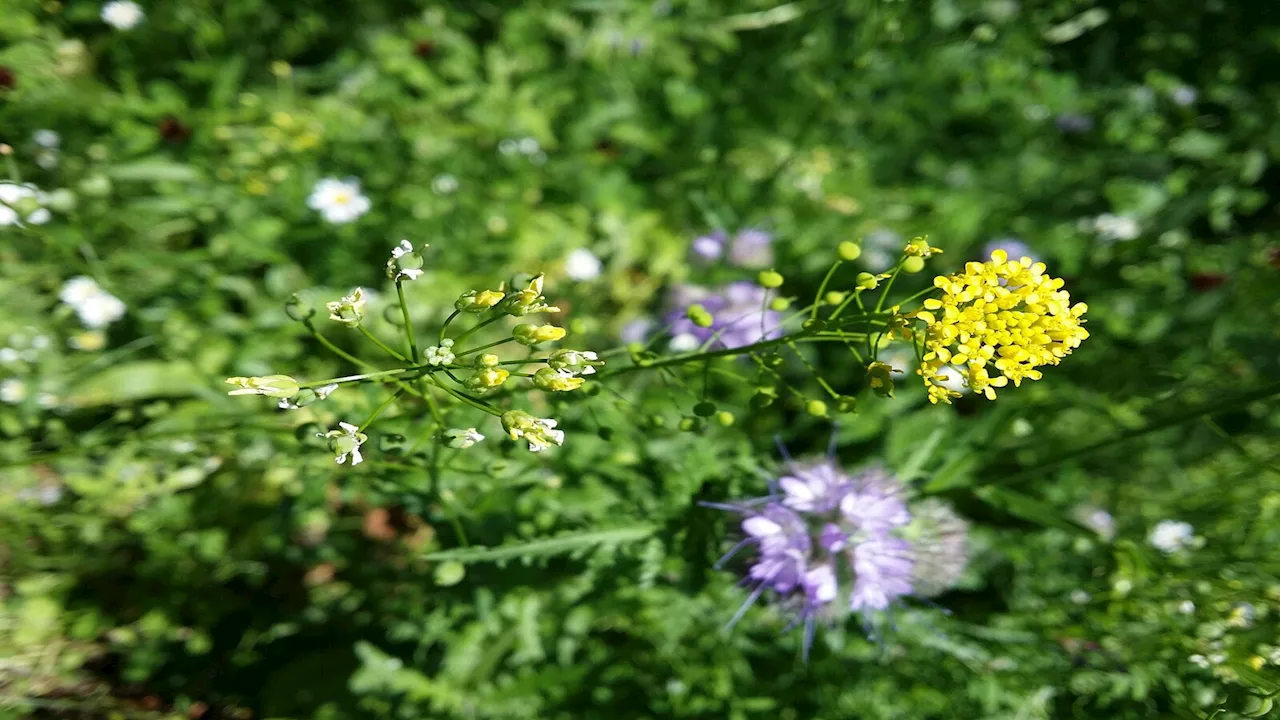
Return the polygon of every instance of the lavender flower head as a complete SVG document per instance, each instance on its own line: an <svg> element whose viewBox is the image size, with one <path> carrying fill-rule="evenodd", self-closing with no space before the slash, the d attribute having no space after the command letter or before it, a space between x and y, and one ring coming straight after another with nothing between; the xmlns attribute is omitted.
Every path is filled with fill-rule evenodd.
<svg viewBox="0 0 1280 720"><path fill-rule="evenodd" d="M769 232L754 228L748 228L740 231L731 238L724 230L718 229L708 234L695 238L691 246L692 259L699 262L715 262L725 258L732 266L744 268L764 268L773 263L773 236Z"/></svg>
<svg viewBox="0 0 1280 720"><path fill-rule="evenodd" d="M983 259L989 258L992 252L999 250L1005 251L1010 259L1019 259L1023 257L1029 257L1034 261L1040 261L1039 256L1032 251L1031 247L1019 239L1010 237L994 239L986 244L983 249Z"/></svg>
<svg viewBox="0 0 1280 720"><path fill-rule="evenodd" d="M716 337L711 347L732 349L746 346L779 335L781 320L780 314L766 307L766 290L753 283L742 281L712 289L688 285L679 286L672 291L671 305L674 309L667 317L673 337L672 345L678 350L690 350ZM710 327L699 327L686 317L686 311L692 304L701 304L715 319Z"/></svg>
<svg viewBox="0 0 1280 720"><path fill-rule="evenodd" d="M727 553L720 565L748 546L756 550L743 582L752 592L730 622L733 626L762 594L769 590L796 616L793 625L805 626L804 650L806 657L818 620L834 620L851 613L869 614L885 610L900 599L913 593L915 561L912 547L902 534L912 517L903 497L903 488L896 478L878 467L847 474L831 460L790 463L772 495L735 505L712 505L742 514L745 538Z"/></svg>

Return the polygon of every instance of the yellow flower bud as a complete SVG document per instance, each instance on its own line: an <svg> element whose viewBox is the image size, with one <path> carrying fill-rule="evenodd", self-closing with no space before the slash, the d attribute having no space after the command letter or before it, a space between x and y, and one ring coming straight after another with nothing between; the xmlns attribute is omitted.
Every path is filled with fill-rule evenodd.
<svg viewBox="0 0 1280 720"><path fill-rule="evenodd" d="M564 328L548 325L536 326L528 324L522 324L514 327L512 335L516 341L527 346L532 346L547 342L557 341L563 339L567 333Z"/></svg>

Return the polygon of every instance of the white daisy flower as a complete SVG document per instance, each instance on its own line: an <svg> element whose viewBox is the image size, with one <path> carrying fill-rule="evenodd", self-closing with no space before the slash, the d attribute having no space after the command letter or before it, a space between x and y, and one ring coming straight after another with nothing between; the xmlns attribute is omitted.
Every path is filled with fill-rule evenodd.
<svg viewBox="0 0 1280 720"><path fill-rule="evenodd" d="M20 184L9 182L0 182L0 227L13 225L22 226L26 223L41 225L51 220L51 212L43 206L47 200L47 195L32 184Z"/></svg>
<svg viewBox="0 0 1280 720"><path fill-rule="evenodd" d="M587 249L579 248L570 252L565 261L565 272L571 279L581 282L589 281L598 277L603 269L603 265L599 258Z"/></svg>
<svg viewBox="0 0 1280 720"><path fill-rule="evenodd" d="M1148 537L1148 542L1154 547L1164 553L1171 554L1186 547L1192 542L1194 535L1194 527L1187 522L1168 520L1162 520L1153 528Z"/></svg>
<svg viewBox="0 0 1280 720"><path fill-rule="evenodd" d="M307 206L320 213L326 221L335 224L344 224L354 221L370 210L372 204L367 197L361 194L359 181L353 178L342 180L335 178L323 178L316 183L307 201Z"/></svg>

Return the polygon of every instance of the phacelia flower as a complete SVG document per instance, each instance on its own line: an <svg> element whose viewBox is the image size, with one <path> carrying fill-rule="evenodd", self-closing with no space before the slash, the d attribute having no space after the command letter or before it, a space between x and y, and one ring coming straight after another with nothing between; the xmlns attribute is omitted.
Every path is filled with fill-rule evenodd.
<svg viewBox="0 0 1280 720"><path fill-rule="evenodd" d="M48 196L34 185L9 182L0 182L0 227L11 226L21 227L26 223L40 225L48 222L51 218L51 213L45 206L48 201Z"/></svg>
<svg viewBox="0 0 1280 720"><path fill-rule="evenodd" d="M925 498L911 507L912 520L903 532L905 538L910 542L914 561L913 574L913 590L916 595L927 597L935 596L953 587L963 574L968 562L968 523L956 514L949 504L934 498Z"/></svg>
<svg viewBox="0 0 1280 720"><path fill-rule="evenodd" d="M563 339L567 333L564 328L548 325L535 326L530 324L519 324L512 330L512 337L519 343L531 347L546 342L553 342Z"/></svg>
<svg viewBox="0 0 1280 720"><path fill-rule="evenodd" d="M129 0L113 0L103 5L100 15L103 22L118 30L129 30L140 24L145 18L144 12L138 4Z"/></svg>
<svg viewBox="0 0 1280 720"><path fill-rule="evenodd" d="M584 351L565 349L553 351L548 357L546 362L552 369L576 375L590 375L596 373L596 368L605 364L599 359L597 353L590 351Z"/></svg>
<svg viewBox="0 0 1280 720"><path fill-rule="evenodd" d="M365 292L362 288L358 287L353 290L351 294L343 297L338 301L333 301L326 304L326 308L330 313L330 319L354 327L359 326L364 318L367 301Z"/></svg>
<svg viewBox="0 0 1280 720"><path fill-rule="evenodd" d="M1192 525L1183 521L1161 520L1150 532L1148 542L1157 549L1166 554L1172 554L1189 546L1194 539L1194 529Z"/></svg>
<svg viewBox="0 0 1280 720"><path fill-rule="evenodd" d="M739 348L776 336L780 330L781 314L767 308L765 303L767 291L754 283L741 281L718 288L711 289L694 286L680 286L673 292L672 305L676 308L667 317L673 337L673 348L692 349L714 338L713 348ZM701 305L714 321L706 328L688 318L688 308L695 304Z"/></svg>
<svg viewBox="0 0 1280 720"><path fill-rule="evenodd" d="M914 591L916 561L913 546L903 534L912 517L904 500L900 483L883 469L873 468L849 474L830 460L791 463L777 483L778 493L739 504L718 506L744 515L741 527L746 537L725 556L722 563L744 548L752 547L756 550L744 580L753 590L729 624L736 623L760 595L768 590L796 615L795 624L804 624L806 655L817 620L834 620L851 612L870 613L884 610Z"/></svg>
<svg viewBox="0 0 1280 720"><path fill-rule="evenodd" d="M339 430L331 430L325 433L317 433L317 437L327 438L330 449L335 455L335 463L344 464L350 456L352 466L360 464L363 459L359 449L362 444L368 440L367 435L359 431L358 427L345 422L339 422Z"/></svg>
<svg viewBox="0 0 1280 720"><path fill-rule="evenodd" d="M1081 319L1088 307L1083 303L1071 304L1069 292L1061 289L1065 281L1045 275L1045 264L1010 260L1004 251L995 251L987 263L967 262L964 272L935 278L934 285L944 292L942 299L927 299L917 317L928 325L922 367L918 370L930 392L930 402L948 402L955 394L940 385L939 371L949 363L963 368L970 389L994 400L996 388L1041 378L1040 366L1056 365L1088 336Z"/></svg>
<svg viewBox="0 0 1280 720"><path fill-rule="evenodd" d="M691 246L691 253L695 259L705 261L713 261L718 260L723 256L725 246L728 240L728 234L722 230L716 230L711 233L695 238Z"/></svg>
<svg viewBox="0 0 1280 720"><path fill-rule="evenodd" d="M729 247L729 261L733 266L745 268L759 268L771 266L774 260L772 234L761 229L749 228L740 231L735 235Z"/></svg>
<svg viewBox="0 0 1280 720"><path fill-rule="evenodd" d="M408 240L402 240L392 251L391 258L387 261L386 272L389 279L396 280L415 280L423 274L422 268L424 261L420 254ZM428 244L423 244L420 249L428 248Z"/></svg>
<svg viewBox="0 0 1280 720"><path fill-rule="evenodd" d="M286 375L271 375L260 377L233 377L227 378L226 382L238 388L227 393L232 396L245 395L261 395L276 398L291 398L299 393L299 383L291 377Z"/></svg>
<svg viewBox="0 0 1280 720"><path fill-rule="evenodd" d="M59 299L75 311L82 324L91 329L100 329L122 318L127 309L124 303L116 297L99 286L94 279L84 276L77 276L66 281L59 292Z"/></svg>
<svg viewBox="0 0 1280 720"><path fill-rule="evenodd" d="M453 362L456 358L455 353L451 350L455 342L451 339L445 339L437 346L426 347L423 352L424 361L429 365L436 366L447 365Z"/></svg>
<svg viewBox="0 0 1280 720"><path fill-rule="evenodd" d="M1181 106L1188 106L1194 103L1198 97L1198 93L1196 89L1187 85L1181 85L1170 91L1170 97L1175 103Z"/></svg>
<svg viewBox="0 0 1280 720"><path fill-rule="evenodd" d="M564 267L565 274L571 279L580 282L590 281L598 278L603 269L603 264L599 258L589 250L581 247L570 252L565 260Z"/></svg>
<svg viewBox="0 0 1280 720"><path fill-rule="evenodd" d="M523 411L513 410L505 413L500 417L504 429L512 440L525 439L531 452L539 452L548 448L553 445L563 445L564 432L556 429L557 422L553 419L541 418L536 418Z"/></svg>
<svg viewBox="0 0 1280 720"><path fill-rule="evenodd" d="M480 433L474 428L468 428L464 429L450 429L446 431L443 436L445 445L451 448L460 449L466 449L485 439L485 436Z"/></svg>
<svg viewBox="0 0 1280 720"><path fill-rule="evenodd" d="M320 213L328 223L344 224L354 221L370 210L371 204L368 198L361 194L359 181L353 178L342 180L335 178L323 178L316 183L307 201L308 207Z"/></svg>
<svg viewBox="0 0 1280 720"><path fill-rule="evenodd" d="M545 366L535 372L532 379L533 384L538 388L545 391L560 392L572 391L581 387L584 382L583 378L577 376L570 372L555 370Z"/></svg>

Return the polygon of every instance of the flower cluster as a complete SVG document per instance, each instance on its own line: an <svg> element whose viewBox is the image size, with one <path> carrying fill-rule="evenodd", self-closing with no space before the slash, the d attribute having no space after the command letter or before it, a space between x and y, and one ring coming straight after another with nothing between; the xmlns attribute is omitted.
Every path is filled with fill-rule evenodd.
<svg viewBox="0 0 1280 720"><path fill-rule="evenodd" d="M49 200L49 196L34 185L9 182L0 182L0 227L9 226L23 226L25 222L38 226L49 221L52 217L50 212L45 206Z"/></svg>
<svg viewBox="0 0 1280 720"><path fill-rule="evenodd" d="M121 300L105 290L94 279L84 276L77 276L65 282L59 293L59 299L74 310L83 325L91 329L101 329L122 318L126 311L126 306Z"/></svg>
<svg viewBox="0 0 1280 720"><path fill-rule="evenodd" d="M967 525L939 502L924 505L923 522L915 522L905 499L904 488L896 478L878 467L847 474L831 460L792 463L777 483L779 493L734 505L716 506L743 514L742 529L746 536L721 562L748 546L756 551L745 575L752 592L731 623L736 622L762 593L770 590L796 617L795 624L804 624L806 654L817 620L834 620L851 613L867 614L883 611L906 596L941 593L957 579L965 566Z"/></svg>
<svg viewBox="0 0 1280 720"><path fill-rule="evenodd" d="M692 244L692 253L695 259L706 261L716 261L726 257L732 266L746 268L765 268L773 263L773 237L769 232L754 228L747 228L739 232L731 238L725 231L718 230L695 239Z"/></svg>
<svg viewBox="0 0 1280 720"><path fill-rule="evenodd" d="M780 331L781 315L767 307L767 290L752 282L740 281L719 288L711 289L695 286L682 286L675 289L672 295L672 305L675 309L667 316L672 336L672 349L680 351L692 350L709 341L713 348L739 348L776 336ZM710 315L711 322L700 324L689 318L689 308L697 304Z"/></svg>
<svg viewBox="0 0 1280 720"><path fill-rule="evenodd" d="M927 324L923 365L917 370L926 384L931 402L948 402L960 394L944 385L939 373L949 364L963 368L969 388L994 400L996 388L1041 378L1040 366L1057 364L1088 336L1081 319L1088 307L1083 303L1071 304L1069 293L1061 288L1065 281L1045 275L1045 265L1025 257L1012 262L1004 251L997 249L986 263L969 262L962 273L935 278L934 285L943 291L942 299L927 299L915 316Z"/></svg>

